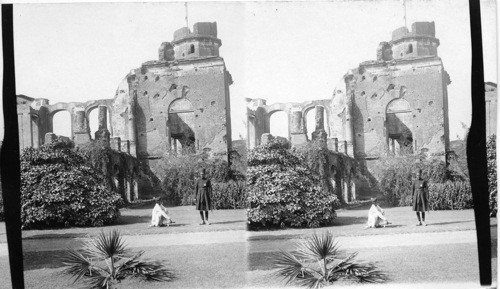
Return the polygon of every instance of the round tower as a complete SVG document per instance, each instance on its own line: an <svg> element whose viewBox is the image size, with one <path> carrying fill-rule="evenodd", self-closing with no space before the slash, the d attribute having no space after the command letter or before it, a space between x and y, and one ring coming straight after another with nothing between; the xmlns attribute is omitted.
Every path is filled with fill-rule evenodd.
<svg viewBox="0 0 500 289"><path fill-rule="evenodd" d="M192 33L188 27L184 27L174 32L174 40L172 41L175 60L205 57L219 56L219 48L221 45L221 40L217 38L217 26L216 22L211 23L209 22L201 22L199 23L195 23L193 27L193 31Z"/></svg>
<svg viewBox="0 0 500 289"><path fill-rule="evenodd" d="M435 38L435 22L416 22L412 24L411 32L405 27L401 27L393 31L392 36L392 41L389 43L392 45L393 59L403 59L420 57L437 56L437 48L439 45L439 39Z"/></svg>

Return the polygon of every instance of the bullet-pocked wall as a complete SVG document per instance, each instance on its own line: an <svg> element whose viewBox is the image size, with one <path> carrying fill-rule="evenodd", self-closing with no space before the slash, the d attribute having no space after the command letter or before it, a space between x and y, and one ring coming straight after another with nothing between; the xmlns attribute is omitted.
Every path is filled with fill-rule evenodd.
<svg viewBox="0 0 500 289"><path fill-rule="evenodd" d="M417 22L412 24L411 30L405 27L394 30L391 41L381 42L376 50L376 60L363 62L356 68L349 70L334 90L331 99L296 103L267 104L263 99L250 99L248 106L248 147L251 148L259 144L261 135L269 132L269 113L277 109L286 111L290 118L289 139L293 145L299 145L312 139L305 135L303 118L310 106L316 106L316 122L326 119L325 129L329 148L355 158L364 174L373 175L378 159L389 154L424 153L429 157L445 159L449 146L448 102L447 87L450 83L450 78L437 54L440 40L435 37L435 22ZM373 190L367 182L361 179L356 182L356 195L362 197ZM321 129L318 122L316 128Z"/></svg>
<svg viewBox="0 0 500 289"><path fill-rule="evenodd" d="M173 41L161 43L158 52L158 60L145 62L139 68L131 70L118 86L114 98L83 102L61 103L50 105L47 99L36 99L22 95L18 96L18 113L21 148L33 146L37 147L44 143L44 136L53 132L53 115L60 111L67 111L70 115L71 137L77 146L98 139L105 139L112 149L127 154L140 163L142 168L133 176L141 180L134 180L135 187L139 186L139 193L129 194L135 198L144 197L144 191L151 191L158 179L154 180L155 169L159 160L179 153L204 151L215 157L219 157L228 160L232 142L231 137L230 98L229 87L232 83L232 78L219 54L221 40L217 38L217 24L213 23L194 23L193 32L187 27L175 31ZM90 135L89 120L90 111L99 107L99 129L95 134L95 139Z"/></svg>

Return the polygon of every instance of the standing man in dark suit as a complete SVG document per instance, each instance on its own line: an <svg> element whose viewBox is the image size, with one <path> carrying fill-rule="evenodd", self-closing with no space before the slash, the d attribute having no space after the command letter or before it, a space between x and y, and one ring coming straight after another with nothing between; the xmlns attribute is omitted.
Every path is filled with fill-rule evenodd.
<svg viewBox="0 0 500 289"><path fill-rule="evenodd" d="M428 186L427 181L422 178L422 171L423 170L419 169L417 175L417 179L413 181L412 188L412 195L413 211L416 211L417 216L418 220L417 226L422 226L420 225L426 226L425 219L425 211L429 211L428 200Z"/></svg>
<svg viewBox="0 0 500 289"><path fill-rule="evenodd" d="M211 181L206 177L206 170L202 168L201 174L201 178L197 180L196 185L195 197L196 209L200 211L200 214L202 221L199 225L205 225L203 224L211 225L208 221L208 217L209 211L212 207L211 201L212 191Z"/></svg>

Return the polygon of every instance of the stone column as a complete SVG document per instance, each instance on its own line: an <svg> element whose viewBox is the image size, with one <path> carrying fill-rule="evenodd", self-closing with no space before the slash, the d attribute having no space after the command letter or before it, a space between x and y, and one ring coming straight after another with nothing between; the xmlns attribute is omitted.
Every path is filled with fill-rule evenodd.
<svg viewBox="0 0 500 289"><path fill-rule="evenodd" d="M134 199L137 200L139 199L139 195L138 176L134 174L133 179L133 191Z"/></svg>
<svg viewBox="0 0 500 289"><path fill-rule="evenodd" d="M98 108L98 129L95 133L95 140L100 140L104 146L110 147L110 133L108 129L107 128L107 107L103 105L99 105Z"/></svg>
<svg viewBox="0 0 500 289"><path fill-rule="evenodd" d="M130 178L127 176L123 179L125 186L125 192L126 200L129 202L133 201L132 200L132 187Z"/></svg>
<svg viewBox="0 0 500 289"><path fill-rule="evenodd" d="M307 136L304 131L302 123L303 123L302 111L298 108L294 108L291 113L291 117L290 124L291 124L290 131L290 135L291 139L290 139L292 147L297 146L303 144L307 142Z"/></svg>
<svg viewBox="0 0 500 289"><path fill-rule="evenodd" d="M107 129L107 107L103 105L99 105L98 108L98 128L99 130L103 129Z"/></svg>
<svg viewBox="0 0 500 289"><path fill-rule="evenodd" d="M172 142L172 140L170 128L168 119L167 120L166 133L167 141L167 145L169 150L169 154L171 152ZM197 140L196 140L197 142L199 141Z"/></svg>
<svg viewBox="0 0 500 289"><path fill-rule="evenodd" d="M86 121L85 111L82 109L75 109L73 113L73 122L74 126L73 131L73 140L75 143L75 145L79 145L89 143L90 141L90 134L88 130L88 128L86 124L87 120Z"/></svg>
<svg viewBox="0 0 500 289"><path fill-rule="evenodd" d="M34 115L31 115L31 129L32 141L32 145L34 148L38 148L40 145L40 126L39 128L40 123L39 120L40 120L38 116Z"/></svg>
<svg viewBox="0 0 500 289"><path fill-rule="evenodd" d="M345 177L342 181L343 186L342 186L344 190L343 191L342 195L344 198L344 200L346 203L349 202L349 183L347 179L346 181Z"/></svg>
<svg viewBox="0 0 500 289"><path fill-rule="evenodd" d="M346 202L350 201L348 200L349 190L349 185L348 181L344 178L342 181L343 193L343 198L345 202Z"/></svg>
<svg viewBox="0 0 500 289"><path fill-rule="evenodd" d="M130 153L132 156L136 156L137 151L136 147L137 131L136 132L135 117L134 115L135 111L135 106L136 92L134 91L130 98L130 96L129 95L128 112L128 138L130 142Z"/></svg>
<svg viewBox="0 0 500 289"><path fill-rule="evenodd" d="M322 106L316 106L315 108L316 112L315 117L315 130L324 130L324 107Z"/></svg>
<svg viewBox="0 0 500 289"><path fill-rule="evenodd" d="M352 118L352 104L354 96L354 90L356 79L352 73L348 73L344 78L346 85L346 133L345 140L348 142L350 150L345 152L348 155L353 155L354 150L353 149L354 145L353 140L354 136Z"/></svg>
<svg viewBox="0 0 500 289"><path fill-rule="evenodd" d="M350 178L351 180L351 186L350 184L351 192L351 201L355 201L356 199L356 187L355 183L352 179L352 177Z"/></svg>
<svg viewBox="0 0 500 289"><path fill-rule="evenodd" d="M182 145L180 141L181 140L176 139L175 141L176 145L176 153L179 155L183 154L182 153Z"/></svg>

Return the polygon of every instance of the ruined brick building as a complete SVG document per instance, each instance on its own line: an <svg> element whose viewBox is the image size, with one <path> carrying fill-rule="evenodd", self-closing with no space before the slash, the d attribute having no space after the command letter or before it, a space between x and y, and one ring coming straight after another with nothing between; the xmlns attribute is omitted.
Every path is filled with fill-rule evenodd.
<svg viewBox="0 0 500 289"><path fill-rule="evenodd" d="M282 103L268 104L262 99L250 99L248 105L248 147L252 148L260 144L261 135L270 132L270 120L273 113L283 110L289 117L289 139L293 147L308 142L307 129L307 113L315 111L316 117L316 131L325 129L328 147L334 151L338 151L354 158L363 170L369 173L374 169L374 165L380 157L389 154L412 153L422 153L445 160L449 147L448 96L447 87L450 83L450 79L437 52L440 42L435 36L435 22L417 22L412 24L411 31L404 26L393 31L391 41L380 43L377 49L377 60L361 62L358 67L348 71L334 91L332 98L300 103ZM345 200L355 199L355 187L361 192L367 185L359 184L350 176L346 183L347 189L343 191Z"/></svg>
<svg viewBox="0 0 500 289"><path fill-rule="evenodd" d="M114 175L124 179L125 185L117 186L128 192L121 192L130 199L140 198L141 184L145 184L146 180L141 180L141 167L156 173L155 169L158 161L172 153L187 151L206 152L213 156L227 158L231 148L230 96L229 87L233 82L223 59L219 55L219 48L222 44L217 35L217 23L195 23L192 31L187 27L176 30L172 42L163 42L160 47L158 60L145 62L139 68L131 70L119 85L114 98L80 102L50 104L48 99L27 97L23 95L18 95L18 113L20 144L21 148L41 146L45 141L45 134L53 132L53 116L60 111L68 111L71 116L71 137L77 146L98 139L108 139L111 147L131 157L132 165L116 165ZM99 128L94 137L90 135L88 119L91 111L99 108ZM106 122L108 113L110 122Z"/></svg>

